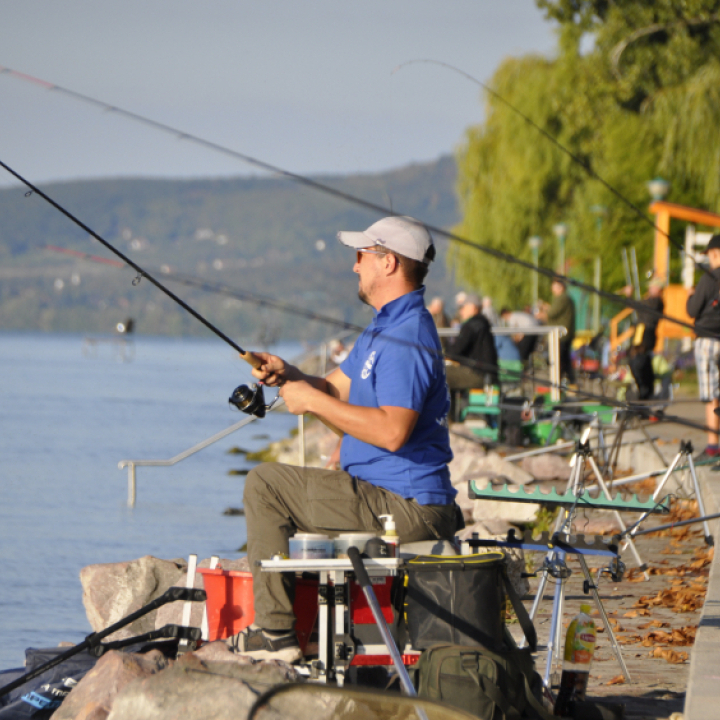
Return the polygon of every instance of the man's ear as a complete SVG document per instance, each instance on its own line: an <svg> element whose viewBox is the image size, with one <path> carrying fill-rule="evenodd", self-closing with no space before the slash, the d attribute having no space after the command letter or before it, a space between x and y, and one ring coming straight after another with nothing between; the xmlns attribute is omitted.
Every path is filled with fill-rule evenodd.
<svg viewBox="0 0 720 720"><path fill-rule="evenodd" d="M392 253L388 253L384 256L385 266L388 270L388 274L392 274L395 272L401 272L400 262L396 256Z"/></svg>

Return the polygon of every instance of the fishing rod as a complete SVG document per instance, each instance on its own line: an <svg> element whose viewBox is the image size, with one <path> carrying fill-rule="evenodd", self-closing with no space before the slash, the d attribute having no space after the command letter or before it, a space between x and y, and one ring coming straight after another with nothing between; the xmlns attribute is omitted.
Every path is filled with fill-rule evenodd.
<svg viewBox="0 0 720 720"><path fill-rule="evenodd" d="M265 171L287 178L298 183L380 214L398 216L402 213L345 192L313 179L284 169L254 157L146 117L94 98L0 65L0 74L6 74L21 80L70 97L120 115L145 125L236 159ZM471 240L430 224L423 223L428 230L441 237L484 253L509 264L514 264L553 280L558 280L589 293L598 295L606 300L641 311L648 315L694 330L694 325L653 310L640 302L618 296L552 270L538 266L497 249ZM536 126L542 133L551 137L547 132Z"/></svg>
<svg viewBox="0 0 720 720"><path fill-rule="evenodd" d="M323 315L259 295L190 276L161 270L167 280L195 287L208 292L212 292L249 301L281 311L290 313L347 330L361 332L365 329L360 326ZM688 427L709 431L707 427L699 425L678 416L666 416L664 412L642 404L627 403L608 396L600 395L578 389L570 391L578 397L590 401L603 402L619 409L636 412L642 415L654 415L664 422L689 423ZM120 261L103 258L79 251L48 245L47 249L89 261L106 263L116 267L125 267ZM447 352L444 356L476 371L485 372L498 372L501 368ZM503 369L503 373L507 375L511 382L520 382L533 379L531 375L522 371L511 371ZM548 380L547 385L554 388L559 387ZM563 403L556 403L553 407L562 407Z"/></svg>
<svg viewBox="0 0 720 720"><path fill-rule="evenodd" d="M260 358L244 350L220 330L153 276L103 238L91 228L33 184L1 160L0 166L30 189L26 194L26 197L34 193L38 195L121 259L138 273L132 284L137 285L144 277L159 289L239 353L242 359L249 363L253 368L259 368L262 363Z"/></svg>
<svg viewBox="0 0 720 720"><path fill-rule="evenodd" d="M684 253L684 247L672 238L667 231L660 227L635 204L595 171L588 163L561 143L558 139L538 124L489 86L463 70L451 64L427 58L405 61L392 70L391 75L410 65L417 64L433 64L455 72L459 74L480 87L520 117L587 172L589 176L599 182L618 199L629 208L644 222L648 224L657 232L666 237L675 248ZM691 255L691 260L697 269L711 277L715 283L717 279ZM635 292L640 292L637 286Z"/></svg>
<svg viewBox="0 0 720 720"><path fill-rule="evenodd" d="M115 112L183 139L192 141L219 152L230 155L247 163L282 176L352 203L383 214L400 215L395 212L377 204L341 191L302 175L288 171L245 154L181 131L164 124L73 91L0 66L0 74L10 74L21 79L38 84L48 89L64 93L107 110ZM518 265L552 279L561 281L609 300L689 328L694 330L694 326L678 319L653 311L641 303L596 288L548 269L536 266L509 254L481 244L429 224L425 224L427 229L440 236L475 249L512 264ZM260 359L244 351L220 331L128 258L28 181L0 160L0 165L33 191L38 194L139 272L136 282L144 276L239 352L243 358L255 367L259 366ZM612 399L573 391L579 395L603 399L614 406L631 407ZM669 421L679 421L692 427L701 427L696 424L666 415Z"/></svg>
<svg viewBox="0 0 720 720"><path fill-rule="evenodd" d="M710 515L672 523L649 528L632 533L633 537L650 534L670 529L670 530L701 522L705 522L720 518L720 513ZM637 524L632 527L627 529L622 533L621 537L627 536Z"/></svg>

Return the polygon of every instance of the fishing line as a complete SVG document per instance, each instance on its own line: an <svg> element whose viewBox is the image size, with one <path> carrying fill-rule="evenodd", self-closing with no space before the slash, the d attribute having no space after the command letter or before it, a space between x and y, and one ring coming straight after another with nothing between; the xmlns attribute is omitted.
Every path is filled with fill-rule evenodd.
<svg viewBox="0 0 720 720"><path fill-rule="evenodd" d="M206 291L246 300L284 312L295 314L306 318L356 332L362 332L365 328L293 306L269 298L221 284L211 282L190 276L160 270L167 280L174 281ZM711 429L680 417L667 415L663 411L653 410L651 406L623 402L611 397L593 393L579 389L570 390L576 397L590 401L598 401L627 412L633 412L641 416L655 415L660 422L673 422L679 425L702 430L707 432ZM534 381L535 377L523 371L516 372L450 353L444 353L446 357L474 370L482 372L503 372L511 382ZM121 268L125 266L122 262L48 244L47 249L89 261ZM558 389L564 388L548 380L542 382L546 386ZM561 408L563 403L553 403L553 408ZM433 352L431 348L423 348L429 352Z"/></svg>
<svg viewBox="0 0 720 720"><path fill-rule="evenodd" d="M31 192L38 195L121 259L138 273L137 277L132 281L135 286L141 278L145 278L178 304L215 334L222 339L239 353L241 357L254 367L260 367L260 359L245 351L221 331L136 263L112 245L66 209L1 160L0 166L29 188Z"/></svg>
<svg viewBox="0 0 720 720"><path fill-rule="evenodd" d="M269 298L221 284L211 282L198 278L160 270L167 280L195 287L205 291L237 298L316 321L359 333L363 331L363 327L286 304ZM652 405L635 404L619 401L614 398L578 389L571 391L576 397L590 401L598 401L627 412L634 412L641 416L655 415L660 422L671 422L695 429L710 431L708 427L700 425L679 416L670 416L661 411L652 409ZM519 372L511 371L450 353L445 353L445 357L454 360L460 364L477 371L501 372L507 376L510 382L533 381L534 377L523 371ZM124 267L123 263L82 252L48 245L47 249L77 257L84 260L107 264L117 267ZM544 385L553 388L563 389L550 381L543 381ZM562 407L563 403L553 403L554 408Z"/></svg>
<svg viewBox="0 0 720 720"><path fill-rule="evenodd" d="M189 141L215 151L235 158L245 163L296 182L337 198L380 214L398 216L403 215L379 204L357 197L305 176L289 171L246 154L223 146L143 116L74 91L19 72L0 65L0 74L7 74L24 81L33 83L51 91L58 92L128 118L140 123L173 135L179 139ZM548 269L536 266L532 263L486 245L474 242L468 239L427 223L423 223L428 230L441 237L479 251L510 264L514 264L553 280L560 280L567 284L610 301L693 330L694 325L652 310L638 301L624 298ZM720 340L720 335L712 336Z"/></svg>
<svg viewBox="0 0 720 720"><path fill-rule="evenodd" d="M215 283L201 278L161 269L152 269L163 276L166 281L175 282L209 292L223 295L252 303L261 307L265 307L337 327L344 330L361 332L364 328L361 326L308 310L266 296L235 288L222 283ZM87 261L109 264L116 267L125 267L120 261L111 260L78 251L47 244L46 249L80 258Z"/></svg>
<svg viewBox="0 0 720 720"><path fill-rule="evenodd" d="M232 156L244 162L295 181L378 213L396 215L400 214L372 202L362 199L301 175L283 169L250 156L179 130L167 125L76 92L0 66L0 74L8 74L103 108L176 136L181 139L188 140L218 152ZM429 224L423 223L428 230L447 239L475 249L511 264L515 264L554 280L561 280L569 285L647 314L695 330L693 325L651 310L640 302L621 297L545 268L540 267L504 252L475 242ZM131 260L44 193L0 160L0 165L29 188L29 194L35 192L104 245L138 272L138 278L145 277L212 331L240 353L241 357L256 367L260 362L258 358L243 350L223 333ZM575 394L594 399L601 399L617 407L632 409L637 408L613 399L573 390ZM690 427L708 429L680 418L665 416L668 421L679 422ZM546 136L545 131L527 118L529 122L537 127ZM647 221L652 222L636 208L637 212ZM470 76L466 76L475 82L482 84ZM461 364L469 364L465 358ZM560 144L552 137L553 143Z"/></svg>
<svg viewBox="0 0 720 720"><path fill-rule="evenodd" d="M685 249L670 236L666 231L661 228L636 205L596 172L589 164L562 144L551 134L490 87L468 73L459 68L448 63L426 58L407 61L394 68L391 75L405 67L414 64L434 64L457 73L479 86L515 113L580 166L594 179L598 181L618 199L629 208L640 218L658 232L666 237L675 248L684 253ZM699 263L691 255L691 260L697 269L710 276L715 283L717 280L703 265Z"/></svg>

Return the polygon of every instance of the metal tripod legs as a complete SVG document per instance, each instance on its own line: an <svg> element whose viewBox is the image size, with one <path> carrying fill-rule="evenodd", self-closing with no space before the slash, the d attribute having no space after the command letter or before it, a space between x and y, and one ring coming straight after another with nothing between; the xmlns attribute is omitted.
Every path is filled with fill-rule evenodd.
<svg viewBox="0 0 720 720"><path fill-rule="evenodd" d="M551 567L557 568L556 572L550 633L547 645L546 665L543 677L543 682L546 687L550 687L553 668L559 661L561 654L561 637L564 600L564 581L569 577L570 572L565 563L565 552L557 551L552 553ZM631 678L607 615L598 592L597 587L593 581L583 555L578 553L577 557L595 605L598 610L613 651L626 681L630 682ZM543 596L551 572L546 565L530 613L530 618L534 619ZM559 569L565 567L565 574Z"/></svg>
<svg viewBox="0 0 720 720"><path fill-rule="evenodd" d="M705 508L697 477L695 465L692 457L693 447L690 441L682 441L678 452L670 464L658 485L653 495L653 501L657 502L661 495L663 489L669 478L684 457L692 479L694 490L698 503L699 517L703 517L706 515ZM705 535L705 541L708 546L714 546L714 540L710 530L708 522L704 520L703 527ZM628 535L628 543L630 543L632 538L638 530L641 523L648 517L649 513L647 512L640 517L632 531Z"/></svg>

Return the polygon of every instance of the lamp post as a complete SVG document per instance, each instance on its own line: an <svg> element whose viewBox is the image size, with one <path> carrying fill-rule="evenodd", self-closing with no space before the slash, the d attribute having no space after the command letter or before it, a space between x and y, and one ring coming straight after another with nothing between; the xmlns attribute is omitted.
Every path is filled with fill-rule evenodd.
<svg viewBox="0 0 720 720"><path fill-rule="evenodd" d="M533 255L533 262L536 269L539 267L539 250L543 240L538 236L533 236L528 239L528 243ZM533 306L537 306L538 298L538 272L533 272Z"/></svg>
<svg viewBox="0 0 720 720"><path fill-rule="evenodd" d="M557 238L559 247L558 258L558 264L557 271L564 275L565 273L565 243L568 231L567 225L561 222L554 225L552 229L554 234Z"/></svg>
<svg viewBox="0 0 720 720"><path fill-rule="evenodd" d="M669 246L668 235L670 227L670 215L668 211L662 204L663 200L667 197L671 184L659 176L647 183L647 188L653 200L651 210L656 214L655 223L656 228L655 235L653 269L655 278L660 280L667 285L669 277Z"/></svg>

